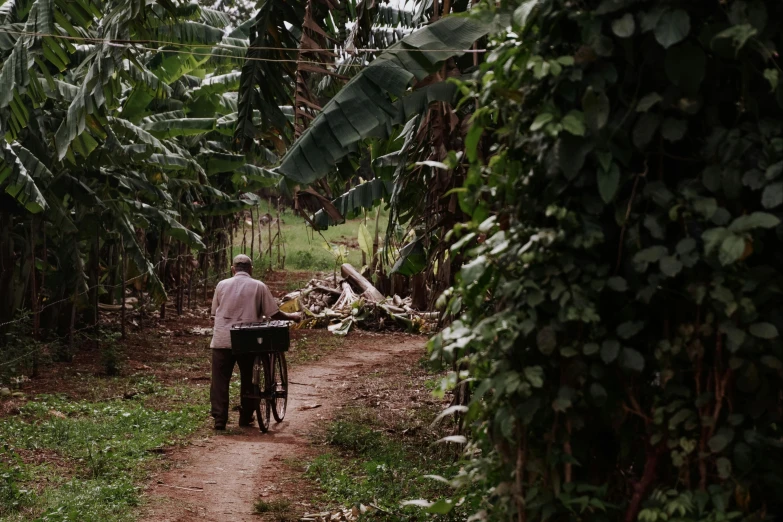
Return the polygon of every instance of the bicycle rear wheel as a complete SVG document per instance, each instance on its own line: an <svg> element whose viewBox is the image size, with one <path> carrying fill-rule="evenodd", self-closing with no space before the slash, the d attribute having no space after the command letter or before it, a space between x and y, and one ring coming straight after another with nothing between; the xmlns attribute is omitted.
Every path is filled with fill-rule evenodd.
<svg viewBox="0 0 783 522"><path fill-rule="evenodd" d="M270 380L269 357L264 355L255 357L253 372L253 377L254 395L259 398L256 407L256 415L258 424L260 431L264 433L268 431L270 423L271 402L268 398L268 391Z"/></svg>
<svg viewBox="0 0 783 522"><path fill-rule="evenodd" d="M278 423L284 419L286 411L288 395L288 385L287 364L284 352L278 352L273 355L272 372L272 413L275 419Z"/></svg>

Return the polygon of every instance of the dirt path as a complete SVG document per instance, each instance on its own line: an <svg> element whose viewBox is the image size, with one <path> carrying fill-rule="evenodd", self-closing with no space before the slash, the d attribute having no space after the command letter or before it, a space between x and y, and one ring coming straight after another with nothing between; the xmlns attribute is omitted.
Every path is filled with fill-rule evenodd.
<svg viewBox="0 0 783 522"><path fill-rule="evenodd" d="M344 350L333 353L313 363L291 368L289 378L292 382L286 418L283 423L272 425L269 433L261 434L257 428L236 428L237 412L232 412L228 434L210 437L189 447L173 457L173 464L170 470L155 477L145 492L149 505L142 520L160 522L181 522L194 520L235 521L258 521L258 516L253 514L253 503L265 492L279 493L286 488L298 488L284 460L305 457L311 452L306 435L307 431L330 418L333 412L351 399L351 388L357 377L422 352L423 338L362 335L356 343L348 341ZM297 492L287 491L295 498Z"/></svg>

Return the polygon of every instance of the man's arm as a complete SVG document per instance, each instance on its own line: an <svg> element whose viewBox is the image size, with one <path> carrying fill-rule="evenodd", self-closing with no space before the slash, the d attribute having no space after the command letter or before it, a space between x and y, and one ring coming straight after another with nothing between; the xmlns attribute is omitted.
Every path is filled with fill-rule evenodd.
<svg viewBox="0 0 783 522"><path fill-rule="evenodd" d="M289 313L283 312L278 309L278 311L270 317L274 320L284 320L296 322L300 322L302 320L302 316L301 312Z"/></svg>
<svg viewBox="0 0 783 522"><path fill-rule="evenodd" d="M298 322L302 319L301 313L286 313L280 310L274 297L265 284L261 283L259 288L260 314L274 320L282 320Z"/></svg>

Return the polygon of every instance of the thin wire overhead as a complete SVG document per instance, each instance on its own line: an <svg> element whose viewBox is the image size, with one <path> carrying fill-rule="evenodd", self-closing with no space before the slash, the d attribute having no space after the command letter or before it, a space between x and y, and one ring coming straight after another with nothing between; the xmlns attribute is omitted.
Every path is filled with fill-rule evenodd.
<svg viewBox="0 0 783 522"><path fill-rule="evenodd" d="M155 44L163 46L168 46L192 48L220 48L244 50L279 51L284 52L299 52L300 48L285 47L241 46L223 43L210 44L186 43L147 39L141 40L106 39L79 37L49 33L45 33L21 31L15 31L0 29L0 33L19 36L42 37L48 37L85 43L104 44L119 47L129 47L136 48L140 45L149 44ZM357 48L349 50L343 49L336 49L349 54L354 53L393 52L399 51L410 52L452 52L476 54L485 53L486 49L477 49L409 48L402 49L382 48ZM306 52L334 52L336 48L306 48ZM297 62L297 60L267 60L262 61L286 61ZM160 49L141 47L142 49L160 51ZM224 55L215 55L220 57Z"/></svg>

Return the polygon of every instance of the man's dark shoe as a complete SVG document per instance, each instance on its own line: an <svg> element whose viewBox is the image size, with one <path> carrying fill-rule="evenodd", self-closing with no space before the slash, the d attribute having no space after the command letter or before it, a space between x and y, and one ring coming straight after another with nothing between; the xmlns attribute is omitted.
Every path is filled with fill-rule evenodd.
<svg viewBox="0 0 783 522"><path fill-rule="evenodd" d="M226 425L223 423L215 423L214 428L215 430L219 431L223 431L226 429Z"/></svg>

